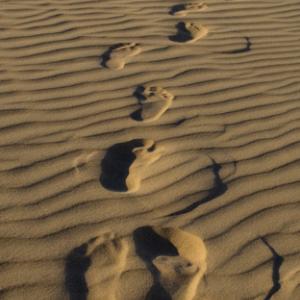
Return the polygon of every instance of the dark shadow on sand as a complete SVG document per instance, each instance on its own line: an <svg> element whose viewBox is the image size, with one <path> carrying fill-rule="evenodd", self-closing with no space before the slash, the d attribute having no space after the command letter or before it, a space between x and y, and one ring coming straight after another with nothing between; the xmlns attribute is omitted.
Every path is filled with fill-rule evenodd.
<svg viewBox="0 0 300 300"><path fill-rule="evenodd" d="M133 96L137 99L139 104L142 104L145 100L146 102L146 98L143 94L143 93L145 89L143 86L138 86L133 93ZM135 111L130 115L132 119L138 121L142 121L142 108L139 108L139 109Z"/></svg>
<svg viewBox="0 0 300 300"><path fill-rule="evenodd" d="M228 187L219 174L222 167L222 166L213 159L212 160L213 164L212 164L211 168L214 175L214 184L208 195L205 198L198 201L183 209L173 213L167 216L176 216L187 213L208 202L224 194L228 189Z"/></svg>
<svg viewBox="0 0 300 300"><path fill-rule="evenodd" d="M121 47L124 44L118 43L120 44L116 44L112 46L100 56L100 65L105 68L107 68L107 62L109 61L111 54L112 53L114 49Z"/></svg>
<svg viewBox="0 0 300 300"><path fill-rule="evenodd" d="M135 158L133 151L134 148L138 147L143 146L143 142L140 138L127 142L114 145L108 149L106 154L101 163L101 174L99 179L101 184L107 189L109 190L121 192L127 191L126 183L126 179L129 174L129 167L133 162Z"/></svg>
<svg viewBox="0 0 300 300"><path fill-rule="evenodd" d="M85 256L87 244L86 244L74 249L68 256L66 260L65 271L65 285L69 293L70 300L87 300L88 289L86 283L84 274L90 265L90 261L89 257Z"/></svg>
<svg viewBox="0 0 300 300"><path fill-rule="evenodd" d="M185 9L185 5L181 4L177 4L179 5L174 5L170 10L169 14L171 15L175 15L176 13L184 10Z"/></svg>
<svg viewBox="0 0 300 300"><path fill-rule="evenodd" d="M246 43L245 47L238 49L226 52L223 52L223 54L236 54L243 53L251 51L252 47L252 43L249 37L244 37L244 38L246 42Z"/></svg>
<svg viewBox="0 0 300 300"><path fill-rule="evenodd" d="M153 285L151 289L146 296L146 300L171 300L171 296L167 292L162 286L159 281L159 274L152 262L156 257L162 255L171 256L175 256L179 255L178 251L174 245L166 239L157 234L151 227L147 226L148 227L142 227L135 230L133 235L135 244L136 252L139 257L144 261L148 269L151 273L153 277Z"/></svg>
<svg viewBox="0 0 300 300"><path fill-rule="evenodd" d="M169 40L174 41L172 42L182 43L186 42L192 39L191 33L187 30L184 22L179 22L176 26L177 30L177 34L172 36L169 36Z"/></svg>
<svg viewBox="0 0 300 300"><path fill-rule="evenodd" d="M263 236L261 239L263 242L269 249L272 254L273 258L273 262L272 277L273 285L267 295L264 299L265 300L271 300L274 294L278 292L279 291L281 287L280 280L280 268L284 260L285 259L276 252L276 251Z"/></svg>

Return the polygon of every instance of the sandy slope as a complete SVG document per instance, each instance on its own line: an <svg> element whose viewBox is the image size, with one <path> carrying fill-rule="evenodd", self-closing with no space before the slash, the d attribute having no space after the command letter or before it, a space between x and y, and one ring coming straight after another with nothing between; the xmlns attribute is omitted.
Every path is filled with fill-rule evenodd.
<svg viewBox="0 0 300 300"><path fill-rule="evenodd" d="M194 280L197 289L195 298L188 288L180 291L182 299L209 299L214 300L271 299L288 300L300 299L300 78L300 4L298 0L275 1L226 0L207 0L207 10L180 18L169 14L170 8L179 2L155 0L2 0L0 7L0 161L0 298L6 300L85 299L84 274L91 280L100 275L97 284L104 286L98 291L99 299L143 300L153 284L148 256L136 255L150 248L147 242L141 243L153 230L142 226L177 227L196 236L203 239L207 253L205 280ZM142 159L130 170L143 179L138 190L132 193L111 191L102 186L103 161L113 146L137 139L152 139L162 152L157 160L148 165L147 152L139 151ZM171 106L154 122L142 122L131 115L141 107L134 92L138 86L161 86L175 96ZM130 58L121 71L101 66L101 55L115 43L139 43L142 53ZM180 43L169 38L176 34L176 24L181 21L200 23L208 29L208 35L191 44ZM175 280L181 288L185 283L182 278L173 277L161 266L164 262L154 260L154 266L162 272L163 286L174 296L168 280ZM185 239L163 233L175 246L179 254L184 253ZM86 265L74 267L83 256L90 258L91 268L85 273ZM114 243L101 238L105 232L112 232L121 241ZM190 246L190 254L198 257L203 254L197 247ZM190 256L169 263L183 266ZM78 247L88 246L79 256ZM96 244L85 244L97 236ZM155 240L158 248L162 241L156 236ZM194 273L188 269L183 272L184 276ZM109 262L107 269L101 266Z"/></svg>

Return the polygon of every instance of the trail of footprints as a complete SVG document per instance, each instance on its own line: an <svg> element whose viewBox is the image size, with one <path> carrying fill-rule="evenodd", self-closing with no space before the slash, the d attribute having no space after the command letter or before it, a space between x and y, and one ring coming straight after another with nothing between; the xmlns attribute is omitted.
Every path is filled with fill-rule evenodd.
<svg viewBox="0 0 300 300"><path fill-rule="evenodd" d="M137 254L146 264L151 266L150 272L154 272L153 276L154 280L153 285L146 298L154 300L160 299L189 300L195 299L199 284L207 269L207 252L204 242L200 237L176 228L154 227L143 227L136 230L130 240L118 238L112 233L102 234L83 245L85 250L80 252L81 259L88 261L88 268L83 271L86 289L83 298L90 300L105 300L130 299L130 295L123 295L119 287L120 277L125 270L129 249L129 245L132 240ZM137 192L140 188L145 169L155 163L162 156L164 149L156 145L155 141L148 139L136 140L114 145L110 148L102 162L102 172L100 181L104 187L110 190L129 193ZM133 118L140 122L149 123L159 120L171 106L175 97L172 93L161 87L154 86L138 87L135 93L140 106L139 110L133 113ZM112 47L103 55L102 66L112 70L122 70L132 60L144 50L138 43L124 43ZM181 21L177 25L177 33L169 38L172 42L188 44L197 42L208 34L208 30L205 26L192 22ZM207 10L207 5L202 2L193 2L182 5L176 5L170 9L170 14L176 17L183 17Z"/></svg>
<svg viewBox="0 0 300 300"><path fill-rule="evenodd" d="M152 265L153 269L159 274L157 283L161 289L150 293L149 299L159 299L163 293L175 300L191 300L195 297L198 285L206 271L206 249L204 243L199 237L175 228L149 228L150 231L164 239L173 246L176 252L167 256L162 249L162 255L158 253L140 254L141 258ZM158 161L164 150L159 148L153 140L137 140L113 146L108 152L102 163L102 174L100 180L103 186L111 190L131 192L136 192L140 188L144 169ZM112 234L98 236L87 244L85 255L90 261L90 266L85 273L85 279L88 291L86 298L91 300L96 299L117 299L118 281L126 263L126 259L128 251L128 245L126 241L115 238ZM150 86L137 88L136 94L141 108L134 114L137 120L145 123L156 122L170 107L174 99L174 95L162 87ZM122 70L127 63L142 52L141 46L135 43L127 43L111 47L103 57L103 66L113 70ZM207 35L208 31L204 26L190 22L179 22L177 26L178 33L169 39L179 43L194 43ZM173 16L183 17L193 13L204 11L207 7L205 3L190 3L183 5L178 5L172 8L170 12ZM140 229L136 248L141 248L139 252L151 252L151 237L147 242L147 230ZM105 281L104 275L110 278ZM107 266L103 272L103 265Z"/></svg>
<svg viewBox="0 0 300 300"><path fill-rule="evenodd" d="M136 251L147 264L152 265L152 269L159 274L157 281L153 283L161 288L150 291L146 299L160 299L165 293L165 297L176 300L191 300L195 297L199 283L206 272L206 249L204 243L199 237L175 228L149 228L137 229L135 236ZM111 300L119 299L118 284L121 275L124 271L128 252L128 241L116 238L113 234L103 234L86 243L83 255L89 262L89 268L83 273L87 290L86 299L92 300L96 299ZM146 139L142 140L135 140L115 145L110 148L102 162L102 172L100 181L105 188L116 191L131 193L139 190L145 169L160 159L164 149L156 145L154 140ZM138 87L135 93L140 106L139 110L133 114L134 118L140 122L149 123L157 121L172 105L175 96L164 88L155 86ZM112 70L122 70L136 56L142 52L141 46L135 43L126 43L111 47L103 56L102 66ZM177 25L178 33L169 39L179 43L194 43L207 35L208 30L201 25L190 22L181 22ZM179 5L172 8L170 14L179 17L183 17L189 14L203 11L208 7L203 3L189 3L185 5ZM164 247L160 250L150 250L153 246L159 249L160 241L152 245L153 234L158 240L162 239L170 244L170 253L166 253Z"/></svg>
<svg viewBox="0 0 300 300"><path fill-rule="evenodd" d="M177 251L176 255L156 255L152 253L149 257L141 256L146 262L151 264L159 275L158 282L161 288L158 295L152 294L149 299L156 299L161 298L164 292L174 300L193 300L196 293L198 285L206 270L206 251L203 241L197 237L178 229L170 228L154 228L153 231L173 245ZM108 152L107 157L103 160L101 181L104 186L110 189L129 192L135 192L139 190L144 170L158 160L163 153L163 149L158 148L153 140L144 140L140 141L132 141L116 146ZM125 263L127 247L125 241L111 240L104 242L102 236L89 243L87 255L91 258L91 271L87 271L85 277L88 289L88 299L116 299L116 282ZM148 123L157 121L170 107L175 97L172 93L161 87L151 86L147 87L139 87L135 93L141 108L134 114L139 121ZM108 69L121 70L135 56L142 52L141 47L134 43L129 43L110 48L103 59L103 63ZM193 43L207 35L208 31L205 27L191 22L182 22L177 25L178 33L170 39L176 42ZM111 261L111 270L118 269L111 278L107 287L101 289L101 284L97 284L97 271L101 266L101 262L106 259ZM185 16L191 13L202 11L206 9L206 5L202 3L190 3L185 5L173 7L170 13L175 16ZM136 247L142 247L142 251L152 251L145 241L145 245ZM148 235L141 232L140 240L147 239ZM100 254L99 263L93 258ZM101 259L101 254L109 257ZM104 253L102 248L110 249Z"/></svg>
<svg viewBox="0 0 300 300"><path fill-rule="evenodd" d="M144 169L156 161L160 158L160 153L153 150L156 146L154 141L144 141L142 144L129 150L124 143L124 148L130 151L125 153L120 148L116 155L107 155L106 161L103 166L102 178L100 180L104 186L112 190L134 192L138 190L140 186ZM146 87L138 87L135 93L141 108L133 114L133 118L144 123L149 123L157 121L171 106L175 97L172 93L161 87L152 86ZM117 70L122 70L129 61L142 52L141 46L135 43L118 44L110 48L103 56L102 65L110 69ZM194 43L207 35L208 29L200 24L189 22L179 22L177 25L178 31L176 35L170 37L171 40L182 43ZM181 5L176 5L170 9L170 14L181 17L190 14L204 11L208 6L202 2L194 2Z"/></svg>

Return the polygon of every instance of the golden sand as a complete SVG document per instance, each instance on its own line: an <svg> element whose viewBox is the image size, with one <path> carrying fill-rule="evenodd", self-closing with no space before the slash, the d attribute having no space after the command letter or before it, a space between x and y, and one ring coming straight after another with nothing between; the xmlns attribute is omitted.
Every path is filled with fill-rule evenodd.
<svg viewBox="0 0 300 300"><path fill-rule="evenodd" d="M84 300L204 300L295 300L300 299L300 159L300 0L273 1L225 0L186 2L152 0L2 0L0 4L0 183L0 300Z"/></svg>

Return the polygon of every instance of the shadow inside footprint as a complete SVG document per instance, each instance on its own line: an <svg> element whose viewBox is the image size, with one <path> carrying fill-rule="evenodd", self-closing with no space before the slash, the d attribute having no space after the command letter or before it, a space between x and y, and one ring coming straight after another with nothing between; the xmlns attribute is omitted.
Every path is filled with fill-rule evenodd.
<svg viewBox="0 0 300 300"><path fill-rule="evenodd" d="M177 30L177 34L172 36L169 36L169 40L174 41L172 42L177 42L182 43L186 42L192 39L192 36L189 30L187 30L184 22L179 22L176 26Z"/></svg>
<svg viewBox="0 0 300 300"><path fill-rule="evenodd" d="M65 285L69 293L70 300L86 300L88 292L88 290L84 275L91 263L89 257L85 256L86 252L87 244L86 244L74 249L68 256L66 260L65 273Z"/></svg>
<svg viewBox="0 0 300 300"><path fill-rule="evenodd" d="M169 14L174 15L179 12L184 10L185 9L185 5L181 4L177 4L179 5L174 5L170 10Z"/></svg>
<svg viewBox="0 0 300 300"><path fill-rule="evenodd" d="M120 43L118 44L116 44L112 46L107 50L100 56L100 65L105 68L107 68L107 63L110 59L111 54L113 51L114 50L122 46L122 44Z"/></svg>
<svg viewBox="0 0 300 300"><path fill-rule="evenodd" d="M138 228L133 234L135 245L137 255L144 261L148 269L151 273L153 277L153 285L151 289L147 295L146 300L171 300L171 296L167 292L160 283L159 279L159 275L157 270L152 262L155 258L162 255L171 256L178 256L179 254L176 247L172 243L166 239L157 234L150 226Z"/></svg>
<svg viewBox="0 0 300 300"><path fill-rule="evenodd" d="M143 94L145 90L146 89L142 86L138 86L133 93L133 95L138 101L138 103L141 103L145 101L146 99L146 98ZM130 115L132 119L133 119L137 121L142 121L142 108L139 108L139 109L135 111Z"/></svg>
<svg viewBox="0 0 300 300"><path fill-rule="evenodd" d="M128 176L129 172L129 168L135 159L135 156L133 152L134 148L143 146L143 140L139 139L135 139L128 142L118 144L114 145L108 149L106 154L101 163L101 174L99 179L101 184L106 188L113 191L117 191L122 192L127 191L126 180Z"/></svg>

